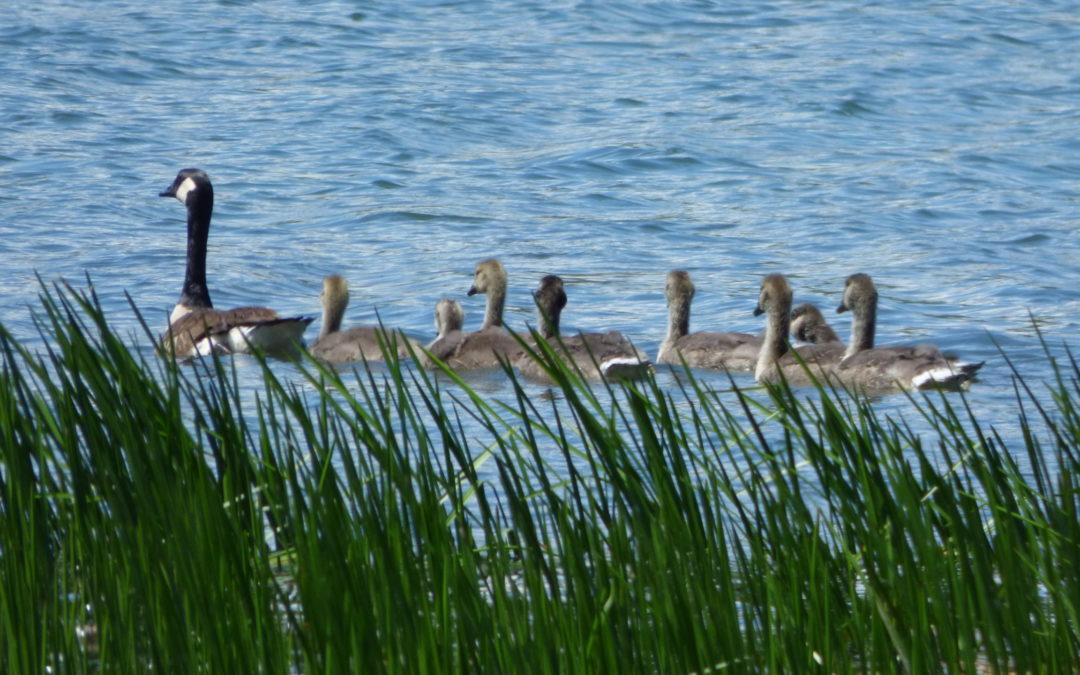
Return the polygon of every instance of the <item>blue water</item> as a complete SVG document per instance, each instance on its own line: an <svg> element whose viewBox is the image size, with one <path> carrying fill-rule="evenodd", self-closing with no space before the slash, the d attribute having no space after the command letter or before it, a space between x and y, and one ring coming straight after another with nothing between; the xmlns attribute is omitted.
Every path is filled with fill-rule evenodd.
<svg viewBox="0 0 1080 675"><path fill-rule="evenodd" d="M184 213L179 203L157 197L181 167L203 167L215 181L217 202L209 252L209 283L217 306L265 303L285 313L316 313L322 276L343 273L353 288L349 322L383 321L425 340L433 336L432 307L444 295L463 301L469 326L479 325L484 297L465 298L476 261L497 255L512 275L507 321L519 329L534 318L530 291L543 274L559 273L568 285L565 331L619 329L653 355L665 331L664 279L670 269L688 269L698 286L691 329L759 330L752 312L761 275L779 270L789 276L799 301L816 301L832 315L848 273L872 273L881 293L879 343L931 341L987 366L969 396L977 416L1015 438L1015 407L1009 372L994 343L1001 345L1036 388L1052 376L1031 316L1056 352L1080 338L1080 60L1080 14L1075 3L661 2L241 2L38 1L7 8L0 31L0 323L31 345L40 343L30 316L40 289L35 275L83 284L88 273L115 324L125 333L139 331L124 292L160 327L179 292L184 266ZM911 409L902 396L881 400L883 410L903 414ZM500 377L479 382L492 397L510 394Z"/></svg>

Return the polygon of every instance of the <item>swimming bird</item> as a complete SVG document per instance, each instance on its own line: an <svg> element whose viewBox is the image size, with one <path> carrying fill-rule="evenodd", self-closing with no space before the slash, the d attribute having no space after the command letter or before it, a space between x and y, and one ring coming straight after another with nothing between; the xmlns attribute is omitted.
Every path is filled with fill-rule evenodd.
<svg viewBox="0 0 1080 675"><path fill-rule="evenodd" d="M683 362L692 367L750 371L754 369L762 343L762 338L748 333L704 331L689 333L690 306L696 290L688 272L676 269L668 274L665 289L669 315L667 334L659 349L657 362L679 365Z"/></svg>
<svg viewBox="0 0 1080 675"><path fill-rule="evenodd" d="M852 354L840 343L801 346L795 351L806 365L797 361L787 343L791 309L792 290L781 274L770 274L763 279L756 314L767 313L766 335L755 371L757 381L776 381L781 373L792 384L807 384L811 381L810 373L821 380L831 380L844 386L870 393L879 393L935 387L958 387L964 385L982 364L976 364L972 371L950 365L935 347L895 347L861 349ZM845 304L863 302L857 291L854 298L845 293ZM874 332L862 330L859 340ZM868 287L857 283L862 290ZM868 304L858 304L864 309ZM860 318L865 316L860 308Z"/></svg>
<svg viewBox="0 0 1080 675"><path fill-rule="evenodd" d="M538 289L533 293L540 327L539 333L551 346L556 354L570 362L586 380L600 379L601 375L624 377L640 377L651 369L651 363L646 354L635 348L627 338L617 331L601 333L580 333L576 335L561 337L559 329L561 313L567 302L563 279L556 275L547 275L541 279ZM527 377L542 380L551 380L542 364L524 352L517 362L520 371Z"/></svg>
<svg viewBox="0 0 1080 675"><path fill-rule="evenodd" d="M503 327L503 317L508 281L508 277L504 267L497 259L491 258L481 261L476 265L473 284L466 295L487 294L487 300L484 320L480 330L466 333L453 352L445 361L454 370L463 370L498 367L504 360L512 363L518 359L522 351L521 346Z"/></svg>
<svg viewBox="0 0 1080 675"><path fill-rule="evenodd" d="M424 348L433 356L443 361L447 360L456 350L465 336L462 330L464 323L464 313L461 304L456 300L444 298L437 301L434 313L437 337ZM425 355L423 359L424 365L428 367L434 366L434 362Z"/></svg>
<svg viewBox="0 0 1080 675"><path fill-rule="evenodd" d="M379 341L384 341L386 349L396 353L399 358L407 358L410 353L410 344L416 354L420 343L380 326L357 326L341 331L341 324L350 298L347 281L339 275L325 276L320 297L323 310L321 331L318 340L308 349L312 356L325 362L338 364L362 361L382 360L384 354Z"/></svg>
<svg viewBox="0 0 1080 675"><path fill-rule="evenodd" d="M793 308L791 315L790 333L795 339L805 343L816 344L839 343L840 339L836 332L831 328L824 316L817 306L809 303L805 303Z"/></svg>
<svg viewBox="0 0 1080 675"><path fill-rule="evenodd" d="M914 346L903 345L874 347L878 293L870 275L858 272L846 278L843 299L836 312L852 311L851 338L842 360L837 367L837 372L844 378L855 372L867 373L858 377L879 386L893 382L902 389L914 389L938 387L951 388L966 386L985 362L967 363L944 355L933 345L925 344Z"/></svg>
<svg viewBox="0 0 1080 675"><path fill-rule="evenodd" d="M209 294L206 279L207 242L215 195L210 179L203 170L182 169L168 188L159 194L163 197L174 197L187 208L187 251L186 274L179 300L171 314L168 327L161 339L161 349L179 360L201 354L249 353L253 346L278 355L294 354L305 329L314 317L280 317L276 311L263 307L244 307L227 310L214 310Z"/></svg>
<svg viewBox="0 0 1080 675"><path fill-rule="evenodd" d="M756 380L760 382L777 381L781 376L792 384L808 384L812 381L811 376L821 378L829 373L843 356L844 348L840 343L817 345L807 345L792 349L789 343L790 320L793 296L790 286L782 274L772 273L765 276L761 283L758 303L753 313L757 316L766 313L766 329L754 370ZM806 366L795 357L796 352Z"/></svg>

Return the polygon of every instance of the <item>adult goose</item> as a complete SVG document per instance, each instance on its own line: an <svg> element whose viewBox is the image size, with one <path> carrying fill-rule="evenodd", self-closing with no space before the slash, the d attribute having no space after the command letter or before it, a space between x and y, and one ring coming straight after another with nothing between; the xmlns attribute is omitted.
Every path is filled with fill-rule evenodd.
<svg viewBox="0 0 1080 675"><path fill-rule="evenodd" d="M451 355L444 361L455 370L464 370L499 367L504 361L512 363L519 358L522 350L519 344L503 327L503 317L508 281L507 274L503 266L497 259L492 258L481 261L476 265L473 284L466 295L486 294L487 298L484 320L480 330L465 334Z"/></svg>
<svg viewBox="0 0 1080 675"><path fill-rule="evenodd" d="M793 384L809 384L814 378L822 378L830 373L843 356L844 348L841 343L802 346L794 349L789 345L790 319L793 301L792 291L784 276L778 273L773 273L766 276L761 283L758 303L754 311L755 317L766 313L766 327L754 371L756 380L760 382L776 381L782 378Z"/></svg>
<svg viewBox="0 0 1080 675"><path fill-rule="evenodd" d="M818 307L809 303L804 303L794 308L791 315L790 334L798 341L811 344L824 344L841 342L836 332L831 328L826 319Z"/></svg>
<svg viewBox="0 0 1080 675"><path fill-rule="evenodd" d="M227 310L213 309L206 281L206 265L207 243L214 200L213 187L206 173L198 169L182 169L168 188L159 194L163 197L174 197L187 208L187 254L185 278L179 300L171 313L169 325L161 339L161 350L179 359L214 353L247 353L255 346L271 354L293 354L300 343L305 329L314 317L280 317L276 311L263 307L244 307Z"/></svg>
<svg viewBox="0 0 1080 675"><path fill-rule="evenodd" d="M330 275L324 278L322 291L320 297L323 311L320 335L315 344L309 350L312 356L328 363L340 364L361 361L383 360L383 349L379 341L384 342L386 349L397 354L400 359L410 356L410 344L414 352L418 352L419 345L416 341L385 328L372 326L357 326L341 331L341 325L350 298L347 281L339 275Z"/></svg>
<svg viewBox="0 0 1080 675"><path fill-rule="evenodd" d="M455 352L465 336L462 330L464 323L464 313L461 304L455 300L443 298L436 303L434 314L437 333L436 338L424 348L432 356L445 361ZM425 355L423 359L424 366L433 367L436 363Z"/></svg>
<svg viewBox="0 0 1080 675"><path fill-rule="evenodd" d="M851 338L842 360L837 367L837 373L846 380L850 373L866 373L856 377L883 386L892 383L903 389L942 388L954 388L966 386L985 362L968 363L943 355L935 346L926 344L914 346L899 345L895 346L874 347L878 293L870 275L858 272L846 278L844 294L838 312L852 311ZM877 373L879 380L867 373Z"/></svg>
<svg viewBox="0 0 1080 675"><path fill-rule="evenodd" d="M567 301L563 280L557 275L547 275L541 279L538 289L533 294L537 309L540 335L549 343L555 352L569 363L587 380L597 380L602 376L617 377L639 377L651 370L651 363L646 354L635 348L627 338L617 331L601 333L583 333L564 337L560 336L560 318ZM550 381L550 377L542 364L527 354L522 354L517 363L522 374L533 379Z"/></svg>
<svg viewBox="0 0 1080 675"><path fill-rule="evenodd" d="M678 365L684 362L690 367L753 371L762 343L762 337L746 333L701 331L689 334L690 308L696 290L688 272L676 269L668 274L665 290L669 313L667 334L659 349L657 362Z"/></svg>

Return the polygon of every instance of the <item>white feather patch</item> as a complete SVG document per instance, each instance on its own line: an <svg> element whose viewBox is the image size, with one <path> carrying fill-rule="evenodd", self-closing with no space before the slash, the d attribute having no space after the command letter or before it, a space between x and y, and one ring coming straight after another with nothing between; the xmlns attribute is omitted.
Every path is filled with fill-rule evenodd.
<svg viewBox="0 0 1080 675"><path fill-rule="evenodd" d="M178 320L192 311L192 308L186 305L178 303L174 308L170 316L169 321L170 325L175 324Z"/></svg>
<svg viewBox="0 0 1080 675"><path fill-rule="evenodd" d="M176 191L176 196L177 200L186 205L186 200L189 193L197 187L195 181L191 178L187 176Z"/></svg>
<svg viewBox="0 0 1080 675"><path fill-rule="evenodd" d="M211 338L204 338L195 344L192 353L193 356L208 356L215 353L222 355L229 353L226 348Z"/></svg>
<svg viewBox="0 0 1080 675"><path fill-rule="evenodd" d="M630 357L616 357L603 361L600 365L600 371L606 375L622 377L639 377L650 371L653 366L649 360L640 361L636 358Z"/></svg>
<svg viewBox="0 0 1080 675"><path fill-rule="evenodd" d="M920 388L935 385L949 384L967 379L966 376L946 366L947 367L934 368L923 372L913 378L912 383L916 388Z"/></svg>
<svg viewBox="0 0 1080 675"><path fill-rule="evenodd" d="M303 333L309 321L297 320L294 321L276 321L245 326L233 327L222 339L222 343L227 346L229 350L235 353L250 353L253 345L267 351L278 351L291 349L302 342Z"/></svg>

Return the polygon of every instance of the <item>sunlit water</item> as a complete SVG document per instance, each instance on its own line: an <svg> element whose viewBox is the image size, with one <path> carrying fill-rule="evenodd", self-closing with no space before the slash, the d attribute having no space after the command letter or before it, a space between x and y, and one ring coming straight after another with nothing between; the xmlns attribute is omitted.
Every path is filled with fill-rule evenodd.
<svg viewBox="0 0 1080 675"><path fill-rule="evenodd" d="M497 255L512 276L506 320L517 329L534 320L531 290L544 273L562 274L569 294L564 331L621 329L654 356L665 330L664 278L674 268L687 269L698 286L691 328L758 331L762 323L751 316L761 275L778 270L789 276L799 301L817 301L833 318L846 275L859 270L873 274L881 294L879 343L927 341L986 364L968 399L980 420L1017 439L1012 375L995 346L1000 344L1037 390L1052 377L1035 322L1056 354L1080 335L1080 238L1076 235L1080 139L1080 17L1071 3L567 2L185 2L41 2L7 7L0 33L0 322L29 344L40 344L30 316L43 280L92 281L115 325L128 334L139 330L124 293L160 328L179 291L184 265L184 211L177 202L156 197L180 168L194 166L210 172L218 195L209 253L209 284L218 307L263 303L287 313L316 313L322 276L341 273L352 283L351 323L382 320L425 341L433 336L432 308L440 296L461 299L472 327L482 318L483 296L465 297L476 261ZM492 398L511 395L501 376L488 373L472 381ZM879 401L883 413L911 414L903 396ZM277 365L284 378L300 378L291 364ZM719 388L727 379L703 375Z"/></svg>

